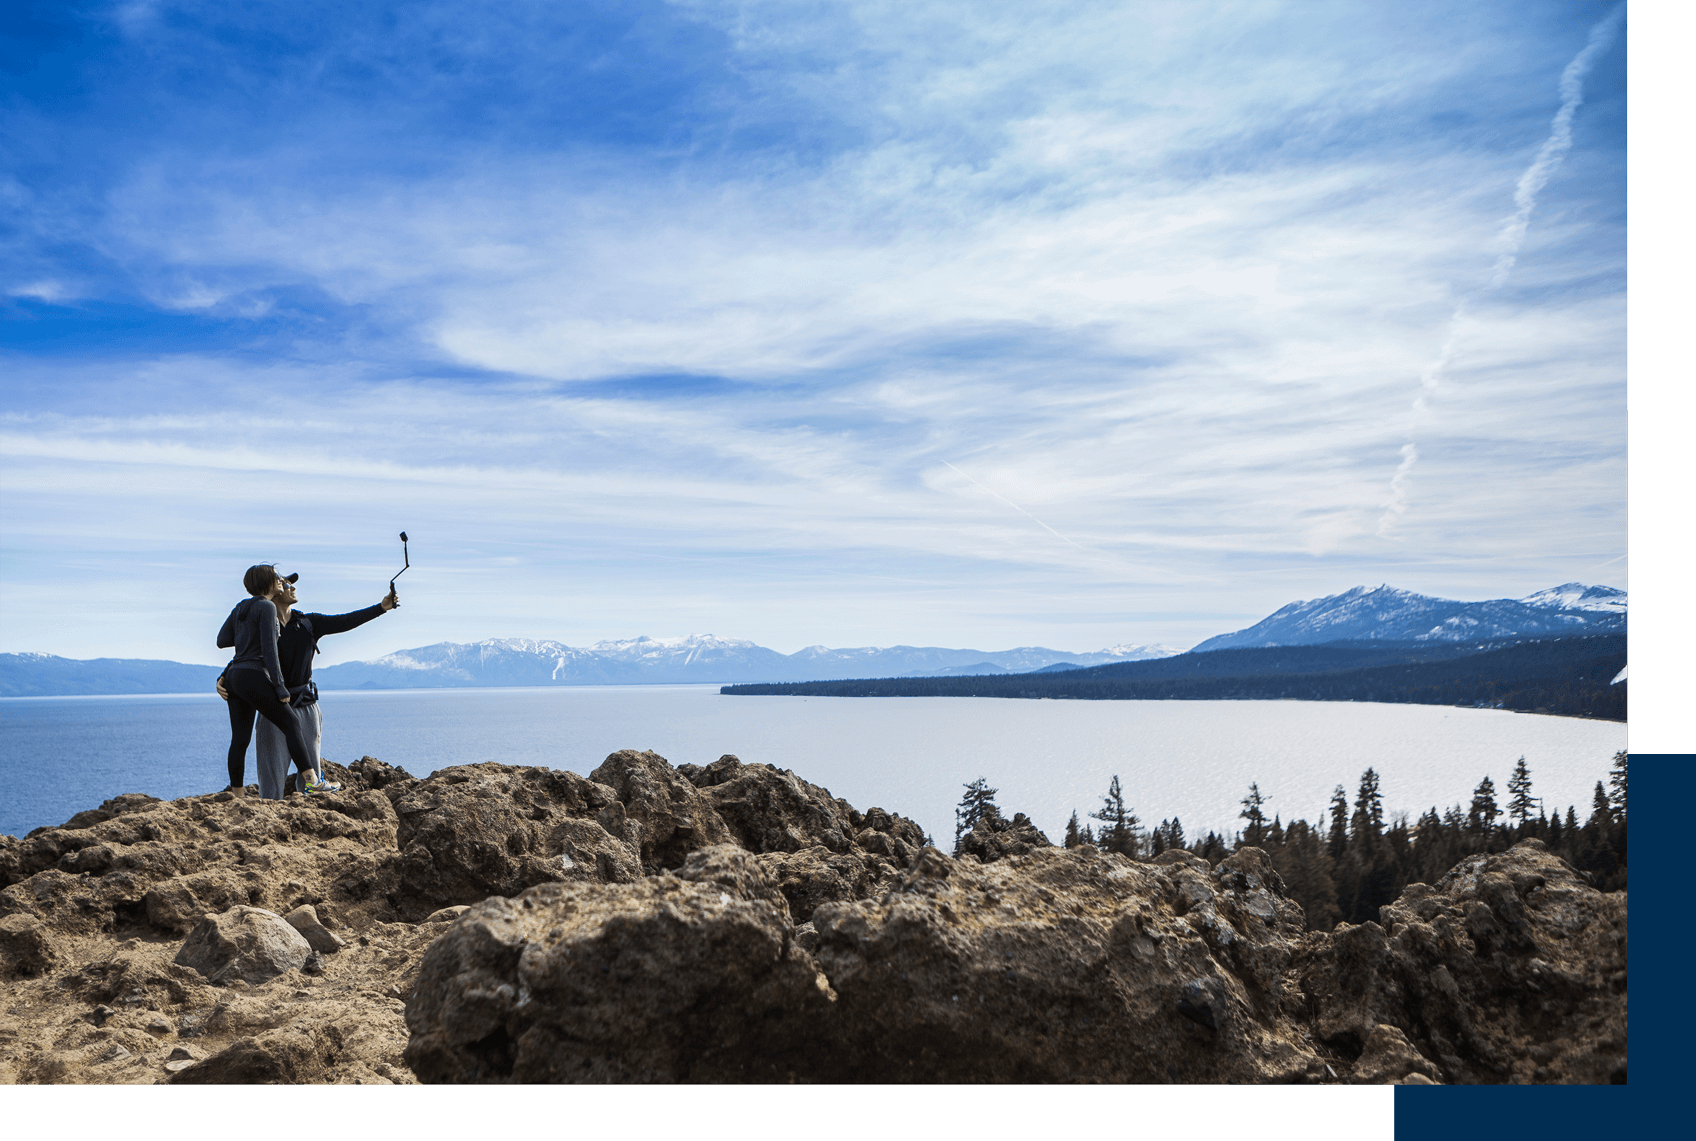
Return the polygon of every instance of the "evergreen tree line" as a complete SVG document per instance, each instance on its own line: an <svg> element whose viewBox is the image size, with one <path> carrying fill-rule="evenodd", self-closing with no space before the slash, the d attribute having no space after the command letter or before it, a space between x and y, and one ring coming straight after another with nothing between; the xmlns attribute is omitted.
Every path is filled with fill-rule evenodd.
<svg viewBox="0 0 1696 1141"><path fill-rule="evenodd" d="M1434 805L1411 824L1404 813L1386 822L1378 774L1370 767L1361 776L1352 806L1343 785L1337 785L1328 809L1314 825L1301 818L1284 825L1277 813L1267 820L1270 798L1253 782L1241 802L1242 830L1225 836L1212 832L1190 839L1177 816L1147 828L1126 801L1119 777L1115 774L1099 809L1086 814L1098 827L1071 815L1062 844L1069 849L1088 844L1138 860L1151 860L1170 849L1185 849L1215 864L1242 847L1257 847L1266 851L1291 896L1303 907L1310 929L1331 930L1339 920L1354 924L1377 919L1379 907L1394 901L1409 882L1434 883L1468 855L1503 851L1524 839L1536 837L1606 892L1626 889L1626 795L1628 754L1615 753L1607 782L1597 781L1588 815L1581 822L1575 807L1547 809L1534 794L1530 770L1522 756L1507 781L1504 801L1487 774L1474 789L1470 804L1439 811ZM970 784L957 812L956 854L962 837L979 820L999 817L992 790L982 778Z"/></svg>
<svg viewBox="0 0 1696 1141"><path fill-rule="evenodd" d="M995 675L868 679L726 685L721 693L880 697L957 696L1091 700L1321 700L1454 705L1497 708L1625 721L1627 708L1627 683L1611 684L1627 660L1623 634L1576 638L1532 639L1482 651L1471 645L1384 648L1349 645L1259 648L1188 654L1146 662L1124 662L1075 670ZM1402 659L1395 664L1365 665L1384 658Z"/></svg>

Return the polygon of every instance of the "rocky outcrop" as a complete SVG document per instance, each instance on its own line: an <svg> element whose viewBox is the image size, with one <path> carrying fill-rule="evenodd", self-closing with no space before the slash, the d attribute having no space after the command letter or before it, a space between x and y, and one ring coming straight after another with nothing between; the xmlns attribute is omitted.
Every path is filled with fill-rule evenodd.
<svg viewBox="0 0 1696 1141"><path fill-rule="evenodd" d="M1027 855L1036 850L1053 846L1047 836L1035 827L1024 813L1016 813L1011 821L1005 819L992 808L978 821L971 831L962 837L957 846L957 856L970 856L982 863L990 863L1010 856Z"/></svg>
<svg viewBox="0 0 1696 1141"><path fill-rule="evenodd" d="M1247 847L1215 866L1181 849L1145 863L1087 848L1057 849L1022 816L979 823L954 860L931 848L918 825L876 807L863 813L790 772L724 757L710 765L673 767L654 753L620 751L587 776L496 764L451 767L422 780L370 758L333 772L344 792L277 802L226 792L171 801L119 796L57 828L0 842L0 1004L17 1036L0 1040L0 1076L29 1082L794 1081L1480 1082L1619 1081L1625 1076L1625 896L1600 894L1536 842L1464 863L1435 885L1412 885L1372 923L1315 934L1264 853ZM256 955L259 927L280 953Z"/></svg>
<svg viewBox="0 0 1696 1141"><path fill-rule="evenodd" d="M1372 1039L1385 1025L1399 1030L1424 1060L1415 1070L1448 1083L1624 1083L1626 1076L1626 901L1624 893L1599 893L1534 838L1498 855L1468 857L1434 885L1410 884L1396 902L1381 909L1379 922L1343 926L1316 944L1302 962L1302 987L1310 997L1314 1034L1342 1052L1372 1054Z"/></svg>

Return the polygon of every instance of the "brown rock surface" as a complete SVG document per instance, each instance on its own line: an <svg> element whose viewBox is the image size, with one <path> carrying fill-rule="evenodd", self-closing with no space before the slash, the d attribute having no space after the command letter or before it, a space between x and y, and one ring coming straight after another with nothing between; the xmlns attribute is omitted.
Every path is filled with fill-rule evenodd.
<svg viewBox="0 0 1696 1141"><path fill-rule="evenodd" d="M1600 894L1534 842L1462 864L1435 886L1412 885L1371 924L1311 934L1264 853L1245 848L1214 868L1186 851L1139 863L1090 849L1058 850L1016 819L959 862L926 847L918 825L877 808L863 814L789 772L735 759L675 769L653 753L614 753L590 777L496 764L458 766L420 780L371 758L331 770L343 793L277 802L226 792L171 801L127 795L25 838L0 837L0 1078L28 1082L394 1082L445 1081L1205 1081L1510 1082L1623 1080L1625 1053L1625 896ZM268 981L210 980L173 959L207 914L285 914L322 946Z"/></svg>

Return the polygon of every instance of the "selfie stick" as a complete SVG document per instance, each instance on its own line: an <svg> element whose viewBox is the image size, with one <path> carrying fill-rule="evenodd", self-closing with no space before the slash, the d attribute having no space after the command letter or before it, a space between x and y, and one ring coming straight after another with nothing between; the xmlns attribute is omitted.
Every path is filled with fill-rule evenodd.
<svg viewBox="0 0 1696 1141"><path fill-rule="evenodd" d="M391 579L391 594L393 593L396 579L408 569L410 565L407 550L407 536L404 531L400 533L400 538L403 544L403 558L405 564L400 572Z"/></svg>

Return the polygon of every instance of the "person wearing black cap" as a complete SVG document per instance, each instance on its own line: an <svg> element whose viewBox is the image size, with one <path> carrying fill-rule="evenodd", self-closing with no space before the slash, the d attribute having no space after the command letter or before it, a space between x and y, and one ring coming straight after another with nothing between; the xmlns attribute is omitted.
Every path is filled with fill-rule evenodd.
<svg viewBox="0 0 1696 1141"><path fill-rule="evenodd" d="M280 578L271 600L278 612L278 654L283 681L289 694L288 708L296 721L316 769L321 750L322 719L316 686L312 679L313 660L320 638L356 628L399 605L393 588L379 603L347 614L331 615L296 612L298 572ZM269 799L283 799L290 757L285 736L274 724L258 723L255 747L260 796ZM334 791L339 787L321 777L318 785L296 790L313 792ZM221 696L227 696L227 687L221 684L217 688Z"/></svg>
<svg viewBox="0 0 1696 1141"><path fill-rule="evenodd" d="M350 614L299 614L293 610L300 575L276 575L276 566L260 565L251 567L243 581L252 597L232 611L219 634L219 645L236 647L236 658L217 681L217 693L231 705L231 752L228 759L232 787L242 787L255 714L265 714L258 740L259 796L280 801L290 759L295 763L303 792L338 792L339 788L319 774L319 748L322 742L322 720L317 707L317 685L312 684L312 659L319 637L350 630L400 605L392 586L382 602ZM276 718L254 696L253 667L246 676L236 672L245 662L262 664L268 679L278 682ZM270 609L271 654L266 654L266 625L257 620ZM243 653L243 632L259 641L259 650Z"/></svg>

